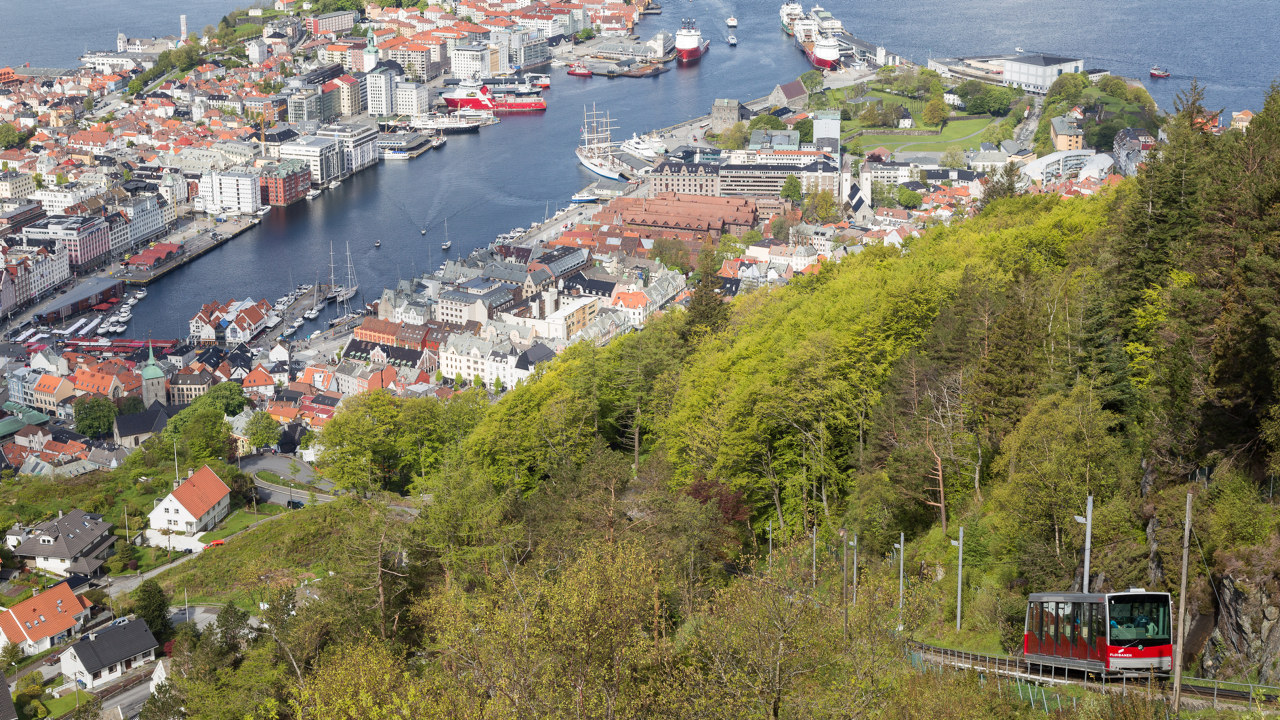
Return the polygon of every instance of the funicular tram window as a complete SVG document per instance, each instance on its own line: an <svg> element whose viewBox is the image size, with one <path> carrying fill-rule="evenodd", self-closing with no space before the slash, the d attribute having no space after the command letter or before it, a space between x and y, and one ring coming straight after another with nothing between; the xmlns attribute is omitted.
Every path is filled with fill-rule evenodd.
<svg viewBox="0 0 1280 720"><path fill-rule="evenodd" d="M1106 641L1106 626L1104 609L1102 603L1091 603L1092 613L1093 645L1097 650L1102 651L1105 649Z"/></svg>
<svg viewBox="0 0 1280 720"><path fill-rule="evenodd" d="M1043 623L1041 639L1043 643L1050 644L1056 640L1056 604L1052 602L1045 602L1041 604L1044 622Z"/></svg>
<svg viewBox="0 0 1280 720"><path fill-rule="evenodd" d="M1169 599L1165 596L1128 595L1111 599L1109 603L1111 644L1119 646L1154 646L1170 644L1171 634L1171 623Z"/></svg>
<svg viewBox="0 0 1280 720"><path fill-rule="evenodd" d="M1065 603L1059 603L1059 637L1063 643L1068 645L1073 642L1074 637L1073 618L1073 603L1067 602Z"/></svg>

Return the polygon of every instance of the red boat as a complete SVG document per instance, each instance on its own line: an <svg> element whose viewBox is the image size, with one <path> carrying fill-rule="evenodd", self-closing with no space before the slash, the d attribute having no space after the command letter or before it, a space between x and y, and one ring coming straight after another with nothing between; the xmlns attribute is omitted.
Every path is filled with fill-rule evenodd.
<svg viewBox="0 0 1280 720"><path fill-rule="evenodd" d="M464 80L443 96L448 108L455 109L483 110L498 113L525 112L538 112L547 110L546 102L537 91L529 86L521 86L514 88L499 87L493 90L474 79Z"/></svg>
<svg viewBox="0 0 1280 720"><path fill-rule="evenodd" d="M683 19L681 28L677 32L675 38L675 47L678 63L692 63L697 61L709 50L710 42L703 38L693 19Z"/></svg>
<svg viewBox="0 0 1280 720"><path fill-rule="evenodd" d="M1171 76L1170 72L1157 66L1153 66L1150 71L1150 76L1153 78L1168 78Z"/></svg>
<svg viewBox="0 0 1280 720"><path fill-rule="evenodd" d="M583 63L572 63L567 71L567 74L572 76L589 77L593 74Z"/></svg>

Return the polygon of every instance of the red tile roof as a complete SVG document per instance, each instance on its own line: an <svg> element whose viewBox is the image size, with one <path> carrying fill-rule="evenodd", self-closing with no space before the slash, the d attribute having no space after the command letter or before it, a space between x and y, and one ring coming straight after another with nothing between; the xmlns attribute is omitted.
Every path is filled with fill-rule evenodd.
<svg viewBox="0 0 1280 720"><path fill-rule="evenodd" d="M11 643L33 642L58 635L74 628L76 624L76 615L91 607L93 603L74 594L67 583L63 582L12 607L0 614L0 628Z"/></svg>
<svg viewBox="0 0 1280 720"><path fill-rule="evenodd" d="M200 518L220 501L229 494L230 490L227 486L206 464L175 489L172 494L177 501L195 518Z"/></svg>

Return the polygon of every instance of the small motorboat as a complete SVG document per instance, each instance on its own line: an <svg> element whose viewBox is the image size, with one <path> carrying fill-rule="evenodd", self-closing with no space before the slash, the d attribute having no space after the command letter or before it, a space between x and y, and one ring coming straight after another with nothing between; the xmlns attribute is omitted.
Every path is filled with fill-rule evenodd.
<svg viewBox="0 0 1280 720"><path fill-rule="evenodd" d="M1150 76L1153 78L1158 78L1163 79L1171 77L1171 73L1169 71L1158 66L1153 66L1150 70Z"/></svg>
<svg viewBox="0 0 1280 720"><path fill-rule="evenodd" d="M381 243L380 238L379 240L375 240L374 246L375 248L379 248L381 247Z"/></svg>
<svg viewBox="0 0 1280 720"><path fill-rule="evenodd" d="M738 21L736 17L731 16L726 19L726 23L728 27L732 28L736 28L738 25Z"/></svg>
<svg viewBox="0 0 1280 720"><path fill-rule="evenodd" d="M420 230L420 234L425 236L427 231L425 227Z"/></svg>
<svg viewBox="0 0 1280 720"><path fill-rule="evenodd" d="M443 250L449 250L451 247L451 241L445 241L441 246L442 251Z"/></svg>
<svg viewBox="0 0 1280 720"><path fill-rule="evenodd" d="M737 40L736 35L730 34L727 39L728 45L733 46L737 46Z"/></svg>

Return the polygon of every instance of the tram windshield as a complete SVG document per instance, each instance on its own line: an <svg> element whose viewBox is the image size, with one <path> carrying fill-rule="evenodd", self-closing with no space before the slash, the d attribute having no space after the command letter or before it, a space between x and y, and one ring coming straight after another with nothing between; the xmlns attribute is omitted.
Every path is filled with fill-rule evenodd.
<svg viewBox="0 0 1280 720"><path fill-rule="evenodd" d="M1170 644L1171 636L1170 602L1167 596L1159 595L1132 595L1110 599L1109 604L1110 645L1130 647L1141 645L1146 647Z"/></svg>

